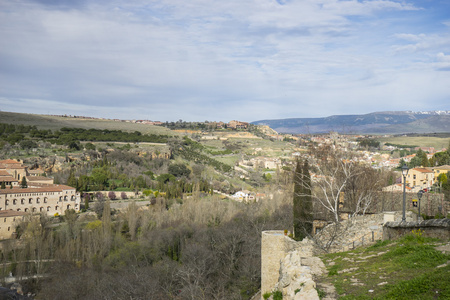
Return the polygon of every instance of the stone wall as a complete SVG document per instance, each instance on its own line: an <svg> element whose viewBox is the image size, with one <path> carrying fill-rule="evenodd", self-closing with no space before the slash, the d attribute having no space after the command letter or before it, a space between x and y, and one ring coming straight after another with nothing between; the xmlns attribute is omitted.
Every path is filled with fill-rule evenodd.
<svg viewBox="0 0 450 300"><path fill-rule="evenodd" d="M287 253L296 247L296 242L285 235L283 231L279 230L274 230L270 231L262 231L261 252L261 295L267 292L271 292L278 281L280 265L281 260L285 257Z"/></svg>
<svg viewBox="0 0 450 300"><path fill-rule="evenodd" d="M421 230L423 236L437 238L441 239L446 240L450 239L450 219L431 219L418 222L417 221L409 222L388 222L384 225L383 230L383 240L389 240L398 238L402 236L410 233L414 230Z"/></svg>

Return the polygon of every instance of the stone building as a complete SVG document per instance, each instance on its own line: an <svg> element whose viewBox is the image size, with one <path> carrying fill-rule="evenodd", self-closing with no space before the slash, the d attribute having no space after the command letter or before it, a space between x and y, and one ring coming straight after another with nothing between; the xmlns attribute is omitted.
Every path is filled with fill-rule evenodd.
<svg viewBox="0 0 450 300"><path fill-rule="evenodd" d="M0 161L0 183L2 179L5 183L5 189L0 189L0 212L5 211L11 211L29 213L44 213L50 216L57 214L64 214L65 210L72 209L79 211L81 202L80 195L75 188L64 185L57 185L53 184L53 179L47 177L32 175L28 173L28 168L18 161L9 159ZM27 178L28 188L19 188L20 183L23 178Z"/></svg>
<svg viewBox="0 0 450 300"><path fill-rule="evenodd" d="M18 211L8 210L4 210L6 211L0 211L0 239L5 239L14 238L15 232L16 234L15 229L18 223L20 223L23 219L26 214L26 213Z"/></svg>
<svg viewBox="0 0 450 300"><path fill-rule="evenodd" d="M76 189L69 186L61 185L46 185L41 187L22 188L0 189L0 211L7 210L35 213L45 213L50 216L57 214L64 214L65 210L69 209L80 210L80 194L76 192Z"/></svg>

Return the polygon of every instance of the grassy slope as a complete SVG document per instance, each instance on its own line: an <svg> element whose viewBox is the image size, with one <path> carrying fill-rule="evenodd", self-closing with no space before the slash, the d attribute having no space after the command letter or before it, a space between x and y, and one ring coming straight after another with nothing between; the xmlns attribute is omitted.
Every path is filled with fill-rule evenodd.
<svg viewBox="0 0 450 300"><path fill-rule="evenodd" d="M391 137L387 138L381 137L377 139L382 142L403 145L415 145L425 147L433 147L437 150L448 147L450 140L450 138L428 137L415 137L402 136L398 137Z"/></svg>
<svg viewBox="0 0 450 300"><path fill-rule="evenodd" d="M340 299L450 299L450 254L444 254L436 250L434 246L442 243L416 236L410 235L396 241L390 241L380 242L370 247L347 252L326 255L322 258L327 267L329 273L325 281L331 282L335 286Z"/></svg>
<svg viewBox="0 0 450 300"><path fill-rule="evenodd" d="M13 124L34 125L41 129L45 129L58 130L64 127L74 128L119 130L131 132L138 131L144 134L152 134L177 136L179 134L164 127L115 121L111 120L91 119L84 119L60 117L45 115L28 114L5 112L0 112L0 123Z"/></svg>

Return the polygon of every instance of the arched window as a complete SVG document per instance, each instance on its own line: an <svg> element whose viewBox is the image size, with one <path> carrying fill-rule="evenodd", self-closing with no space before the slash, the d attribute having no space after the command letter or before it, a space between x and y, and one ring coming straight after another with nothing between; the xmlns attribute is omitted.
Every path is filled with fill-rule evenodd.
<svg viewBox="0 0 450 300"><path fill-rule="evenodd" d="M5 200L5 205L9 205L9 200Z"/></svg>
<svg viewBox="0 0 450 300"><path fill-rule="evenodd" d="M51 211L49 210L51 209L49 205L47 208L47 211Z"/></svg>
<svg viewBox="0 0 450 300"><path fill-rule="evenodd" d="M68 200L67 196L64 196L64 201L68 201Z"/></svg>
<svg viewBox="0 0 450 300"><path fill-rule="evenodd" d="M34 206L32 209L32 212L36 212L36 208Z"/></svg>
<svg viewBox="0 0 450 300"><path fill-rule="evenodd" d="M36 200L36 203L40 203L40 199L39 196Z"/></svg>
<svg viewBox="0 0 450 300"><path fill-rule="evenodd" d="M17 203L17 199L14 199L13 201L13 205L16 205Z"/></svg>
<svg viewBox="0 0 450 300"><path fill-rule="evenodd" d="M17 211L21 211L20 207L19 209L18 207Z"/></svg>
<svg viewBox="0 0 450 300"><path fill-rule="evenodd" d="M58 211L59 207L60 206L55 206L55 210Z"/></svg>
<svg viewBox="0 0 450 300"><path fill-rule="evenodd" d="M27 208L25 208L25 212L28 212L30 210Z"/></svg>
<svg viewBox="0 0 450 300"><path fill-rule="evenodd" d="M68 206L67 204L67 209L68 211L71 207L70 203Z"/></svg>
<svg viewBox="0 0 450 300"><path fill-rule="evenodd" d="M44 210L44 208L42 207L40 207L40 212L43 212Z"/></svg>
<svg viewBox="0 0 450 300"><path fill-rule="evenodd" d="M21 202L22 205L25 204L25 198L24 200L22 197Z"/></svg>
<svg viewBox="0 0 450 300"><path fill-rule="evenodd" d="M59 199L60 203L62 200L62 196L60 196Z"/></svg>
<svg viewBox="0 0 450 300"><path fill-rule="evenodd" d="M48 198L46 197L44 197L44 203L47 203Z"/></svg>
<svg viewBox="0 0 450 300"><path fill-rule="evenodd" d="M75 199L75 195L72 195L71 197L71 201L74 201Z"/></svg>
<svg viewBox="0 0 450 300"><path fill-rule="evenodd" d="M32 204L32 198L29 198L29 204Z"/></svg>

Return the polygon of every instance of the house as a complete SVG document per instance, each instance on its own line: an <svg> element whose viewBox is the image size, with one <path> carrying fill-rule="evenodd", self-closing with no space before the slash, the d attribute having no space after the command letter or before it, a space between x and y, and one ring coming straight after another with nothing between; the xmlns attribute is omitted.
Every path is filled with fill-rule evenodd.
<svg viewBox="0 0 450 300"><path fill-rule="evenodd" d="M235 193L232 197L233 198L237 201L242 202L242 201L246 202L251 201L255 201L256 199L256 194L247 190L243 190Z"/></svg>
<svg viewBox="0 0 450 300"><path fill-rule="evenodd" d="M0 170L3 170L7 172L16 180L20 182L24 176L25 177L27 175L27 171L25 166L23 166L21 162L20 162L16 160L9 159L5 160L0 160Z"/></svg>
<svg viewBox="0 0 450 300"><path fill-rule="evenodd" d="M384 192L403 192L403 184L399 183L398 184L394 184L389 186L383 187L382 190ZM408 193L416 193L420 190L422 190L419 188L415 188L415 189L408 186L405 186L405 192Z"/></svg>
<svg viewBox="0 0 450 300"><path fill-rule="evenodd" d="M0 211L0 239L7 239L14 238L16 233L15 229L18 224L22 221L26 214L26 213L18 211L8 210L4 211Z"/></svg>
<svg viewBox="0 0 450 300"><path fill-rule="evenodd" d="M229 122L227 126L230 128L235 129L247 129L249 125L249 123L245 122L235 121L237 120L233 120Z"/></svg>
<svg viewBox="0 0 450 300"><path fill-rule="evenodd" d="M434 181L434 172L428 168L418 167L416 168L410 169L406 177L406 185L413 188L415 187L419 187L420 189L429 188L433 185ZM402 184L403 182L403 175L402 177Z"/></svg>
<svg viewBox="0 0 450 300"><path fill-rule="evenodd" d="M5 185L5 188L9 188L12 186L18 186L20 182L13 177L12 177L10 173L9 173L5 170L0 170L0 185Z"/></svg>
<svg viewBox="0 0 450 300"><path fill-rule="evenodd" d="M442 166L432 167L432 169L434 173L434 180L436 181L439 175L442 174L448 174L446 173L450 172L450 165L444 165Z"/></svg>

